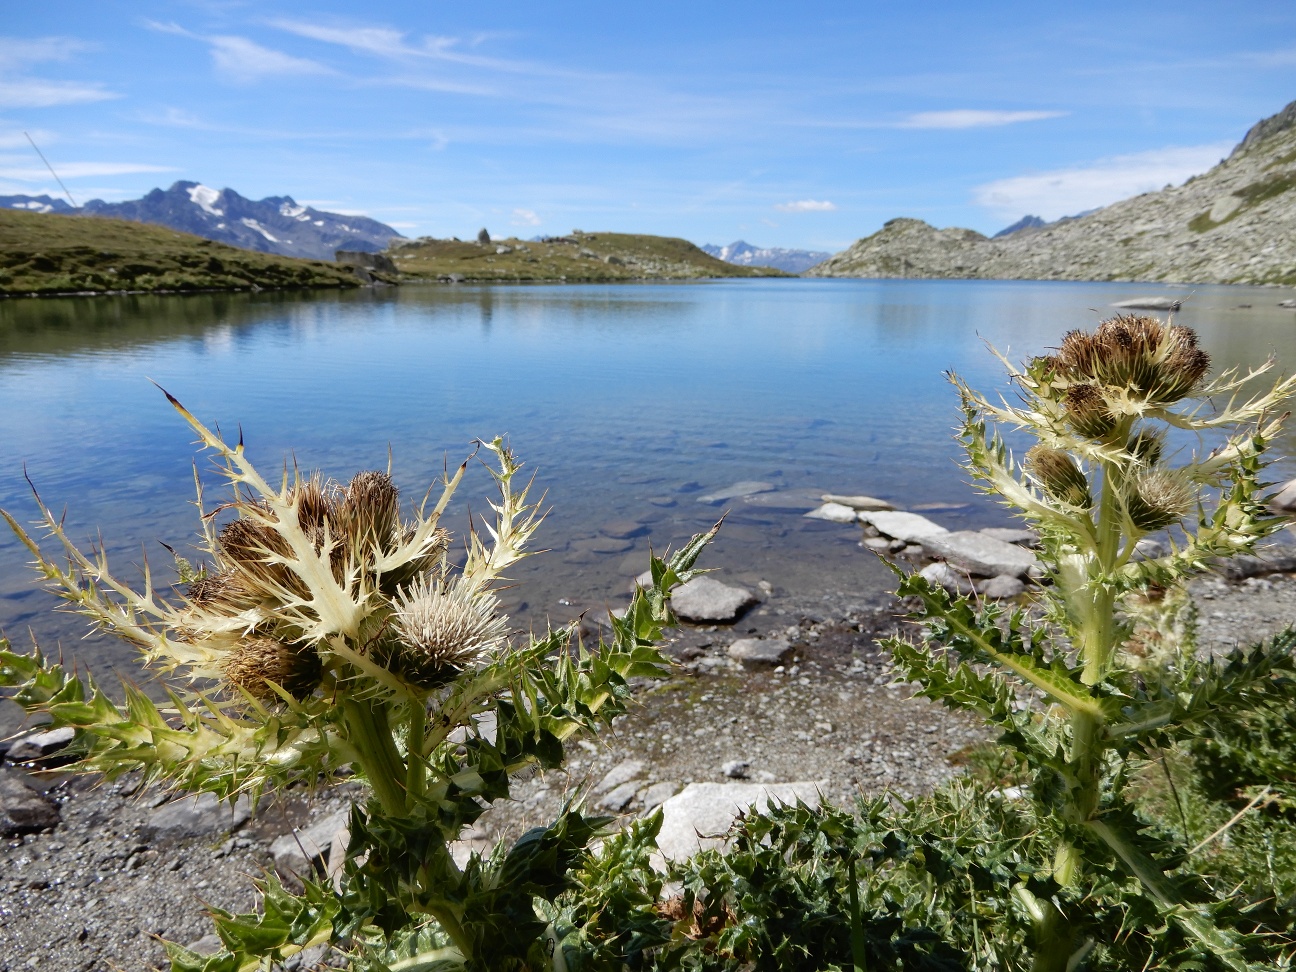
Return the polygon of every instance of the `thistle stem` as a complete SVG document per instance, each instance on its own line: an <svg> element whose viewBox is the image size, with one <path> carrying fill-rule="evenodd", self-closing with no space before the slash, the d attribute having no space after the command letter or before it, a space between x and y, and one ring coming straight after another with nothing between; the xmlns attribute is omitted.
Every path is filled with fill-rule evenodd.
<svg viewBox="0 0 1296 972"><path fill-rule="evenodd" d="M352 699L342 701L343 713L362 768L384 812L390 816L403 817L408 813L407 793L405 789L406 768L395 745L388 720L388 708L386 703Z"/></svg>
<svg viewBox="0 0 1296 972"><path fill-rule="evenodd" d="M419 698L411 704L411 708L407 741L407 770L406 791L409 796L416 797L423 795L425 787L425 765L423 753L426 718L426 703Z"/></svg>

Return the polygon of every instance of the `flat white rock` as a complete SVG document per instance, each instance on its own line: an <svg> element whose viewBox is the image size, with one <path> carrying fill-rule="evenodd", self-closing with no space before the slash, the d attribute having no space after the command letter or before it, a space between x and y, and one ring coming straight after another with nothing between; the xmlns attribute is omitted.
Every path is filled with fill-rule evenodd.
<svg viewBox="0 0 1296 972"><path fill-rule="evenodd" d="M849 506L834 502L828 502L815 509L804 514L805 517L826 520L841 523L852 523L857 521L858 515L855 509Z"/></svg>
<svg viewBox="0 0 1296 972"><path fill-rule="evenodd" d="M1020 576L1040 572L1040 565L1032 552L1014 544L1005 542L975 531L957 531L931 536L922 541L922 546L932 557L942 557L955 566L977 575L991 577L1002 575Z"/></svg>
<svg viewBox="0 0 1296 972"><path fill-rule="evenodd" d="M662 804L662 825L657 842L659 854L665 860L684 860L703 849L722 846L725 835L740 812L753 808L764 810L771 804L794 804L797 800L816 808L821 802L820 784L816 782L769 783L705 783L690 783L685 789Z"/></svg>
<svg viewBox="0 0 1296 972"><path fill-rule="evenodd" d="M858 515L859 520L874 526L881 534L913 544L922 543L928 539L949 533L947 529L918 514L900 511L879 511L859 510Z"/></svg>
<svg viewBox="0 0 1296 972"><path fill-rule="evenodd" d="M271 843L270 852L277 866L283 871L298 875L307 875L313 861L328 860L330 864L335 863L331 860L335 837L340 833L347 834L349 827L349 812L338 811L324 817L310 825L295 832L283 835Z"/></svg>

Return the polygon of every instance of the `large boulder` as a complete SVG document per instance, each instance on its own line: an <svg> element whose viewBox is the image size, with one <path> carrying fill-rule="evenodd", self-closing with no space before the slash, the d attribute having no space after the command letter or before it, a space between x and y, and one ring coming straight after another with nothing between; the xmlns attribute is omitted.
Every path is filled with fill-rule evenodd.
<svg viewBox="0 0 1296 972"><path fill-rule="evenodd" d="M953 565L980 576L993 577L1001 575L1020 576L1039 573L1041 569L1038 560L1032 552L1018 545L1005 542L975 531L956 531L930 536L921 543L930 556L943 558Z"/></svg>
<svg viewBox="0 0 1296 972"><path fill-rule="evenodd" d="M821 801L820 784L813 782L798 782L777 784L727 783L690 783L684 790L662 803L662 826L657 840L658 852L664 860L683 860L707 848L723 846L725 836L739 813L750 809L765 810L771 803L792 804L799 801L816 808Z"/></svg>
<svg viewBox="0 0 1296 972"><path fill-rule="evenodd" d="M924 544L926 540L949 533L947 529L918 514L900 511L881 511L859 510L857 514L860 521L871 525L886 536L913 544Z"/></svg>
<svg viewBox="0 0 1296 972"><path fill-rule="evenodd" d="M751 592L743 588L727 585L705 575L693 579L675 589L671 598L671 605L676 614L682 619L698 623L725 623L735 621L742 612L757 602L758 598Z"/></svg>
<svg viewBox="0 0 1296 972"><path fill-rule="evenodd" d="M0 767L0 834L9 836L40 831L57 825L60 820L59 808L21 770Z"/></svg>

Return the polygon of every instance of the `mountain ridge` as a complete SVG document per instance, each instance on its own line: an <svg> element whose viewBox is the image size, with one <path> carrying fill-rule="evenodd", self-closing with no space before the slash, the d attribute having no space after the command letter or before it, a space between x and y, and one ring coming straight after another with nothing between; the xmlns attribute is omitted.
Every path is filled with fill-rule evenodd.
<svg viewBox="0 0 1296 972"><path fill-rule="evenodd" d="M252 201L230 188L215 190L200 183L181 180L165 190L156 188L139 199L112 203L96 198L75 209L49 196L0 196L0 208L81 216L106 217L162 226L251 251L310 259L333 260L336 249L382 252L392 240L405 239L397 230L369 217L331 213L298 204L291 196L274 196Z"/></svg>
<svg viewBox="0 0 1296 972"><path fill-rule="evenodd" d="M699 247L703 252L724 262L742 266L764 266L790 273L801 273L831 256L828 252L781 248L764 248L756 247L742 240L738 240L726 246L706 244Z"/></svg>
<svg viewBox="0 0 1296 972"><path fill-rule="evenodd" d="M1296 284L1296 101L1254 125L1225 160L1181 185L1135 196L1079 216L993 238L962 227L939 229L917 219L898 218L807 272L808 276L1165 281L1193 283Z"/></svg>

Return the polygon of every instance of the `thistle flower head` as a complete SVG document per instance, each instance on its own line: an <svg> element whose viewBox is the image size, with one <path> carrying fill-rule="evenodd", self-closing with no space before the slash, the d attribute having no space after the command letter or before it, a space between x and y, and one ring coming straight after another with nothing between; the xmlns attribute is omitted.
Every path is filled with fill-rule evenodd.
<svg viewBox="0 0 1296 972"><path fill-rule="evenodd" d="M386 550L399 535L400 528L398 491L388 474L378 471L364 471L355 475L343 491L339 512L340 523L354 549L365 548Z"/></svg>
<svg viewBox="0 0 1296 972"><path fill-rule="evenodd" d="M395 633L400 642L388 665L399 669L403 676L420 685L431 686L442 683L479 658L499 647L507 634L507 618L498 614L499 599L490 591L476 591L461 577L451 581L423 576L413 583L395 599Z"/></svg>
<svg viewBox="0 0 1296 972"><path fill-rule="evenodd" d="M1127 512L1135 526L1145 532L1159 530L1179 522L1191 510L1196 497L1196 492L1191 484L1181 476L1169 470L1155 469L1141 473L1135 478L1125 499Z"/></svg>
<svg viewBox="0 0 1296 972"><path fill-rule="evenodd" d="M1085 382L1068 385L1065 392L1064 401L1065 415L1072 428L1081 435L1095 439L1102 439L1110 435L1116 425L1116 420L1102 391L1098 385Z"/></svg>
<svg viewBox="0 0 1296 972"><path fill-rule="evenodd" d="M1092 499L1087 478L1071 456L1063 450L1036 445L1027 452L1025 459L1026 469L1052 497L1072 506L1087 509L1092 506Z"/></svg>
<svg viewBox="0 0 1296 972"><path fill-rule="evenodd" d="M1165 324L1155 317L1122 315L1102 322L1092 335L1075 329L1065 336L1055 358L1058 373L1071 382L1093 383L1154 406L1170 405L1193 393L1210 368L1210 356L1198 347L1195 333L1189 328Z"/></svg>
<svg viewBox="0 0 1296 972"><path fill-rule="evenodd" d="M222 680L231 688L244 691L261 702L276 702L282 699L273 687L277 685L299 699L309 694L319 682L321 673L320 658L310 646L290 645L271 637L252 635L240 641L227 655L221 667Z"/></svg>

